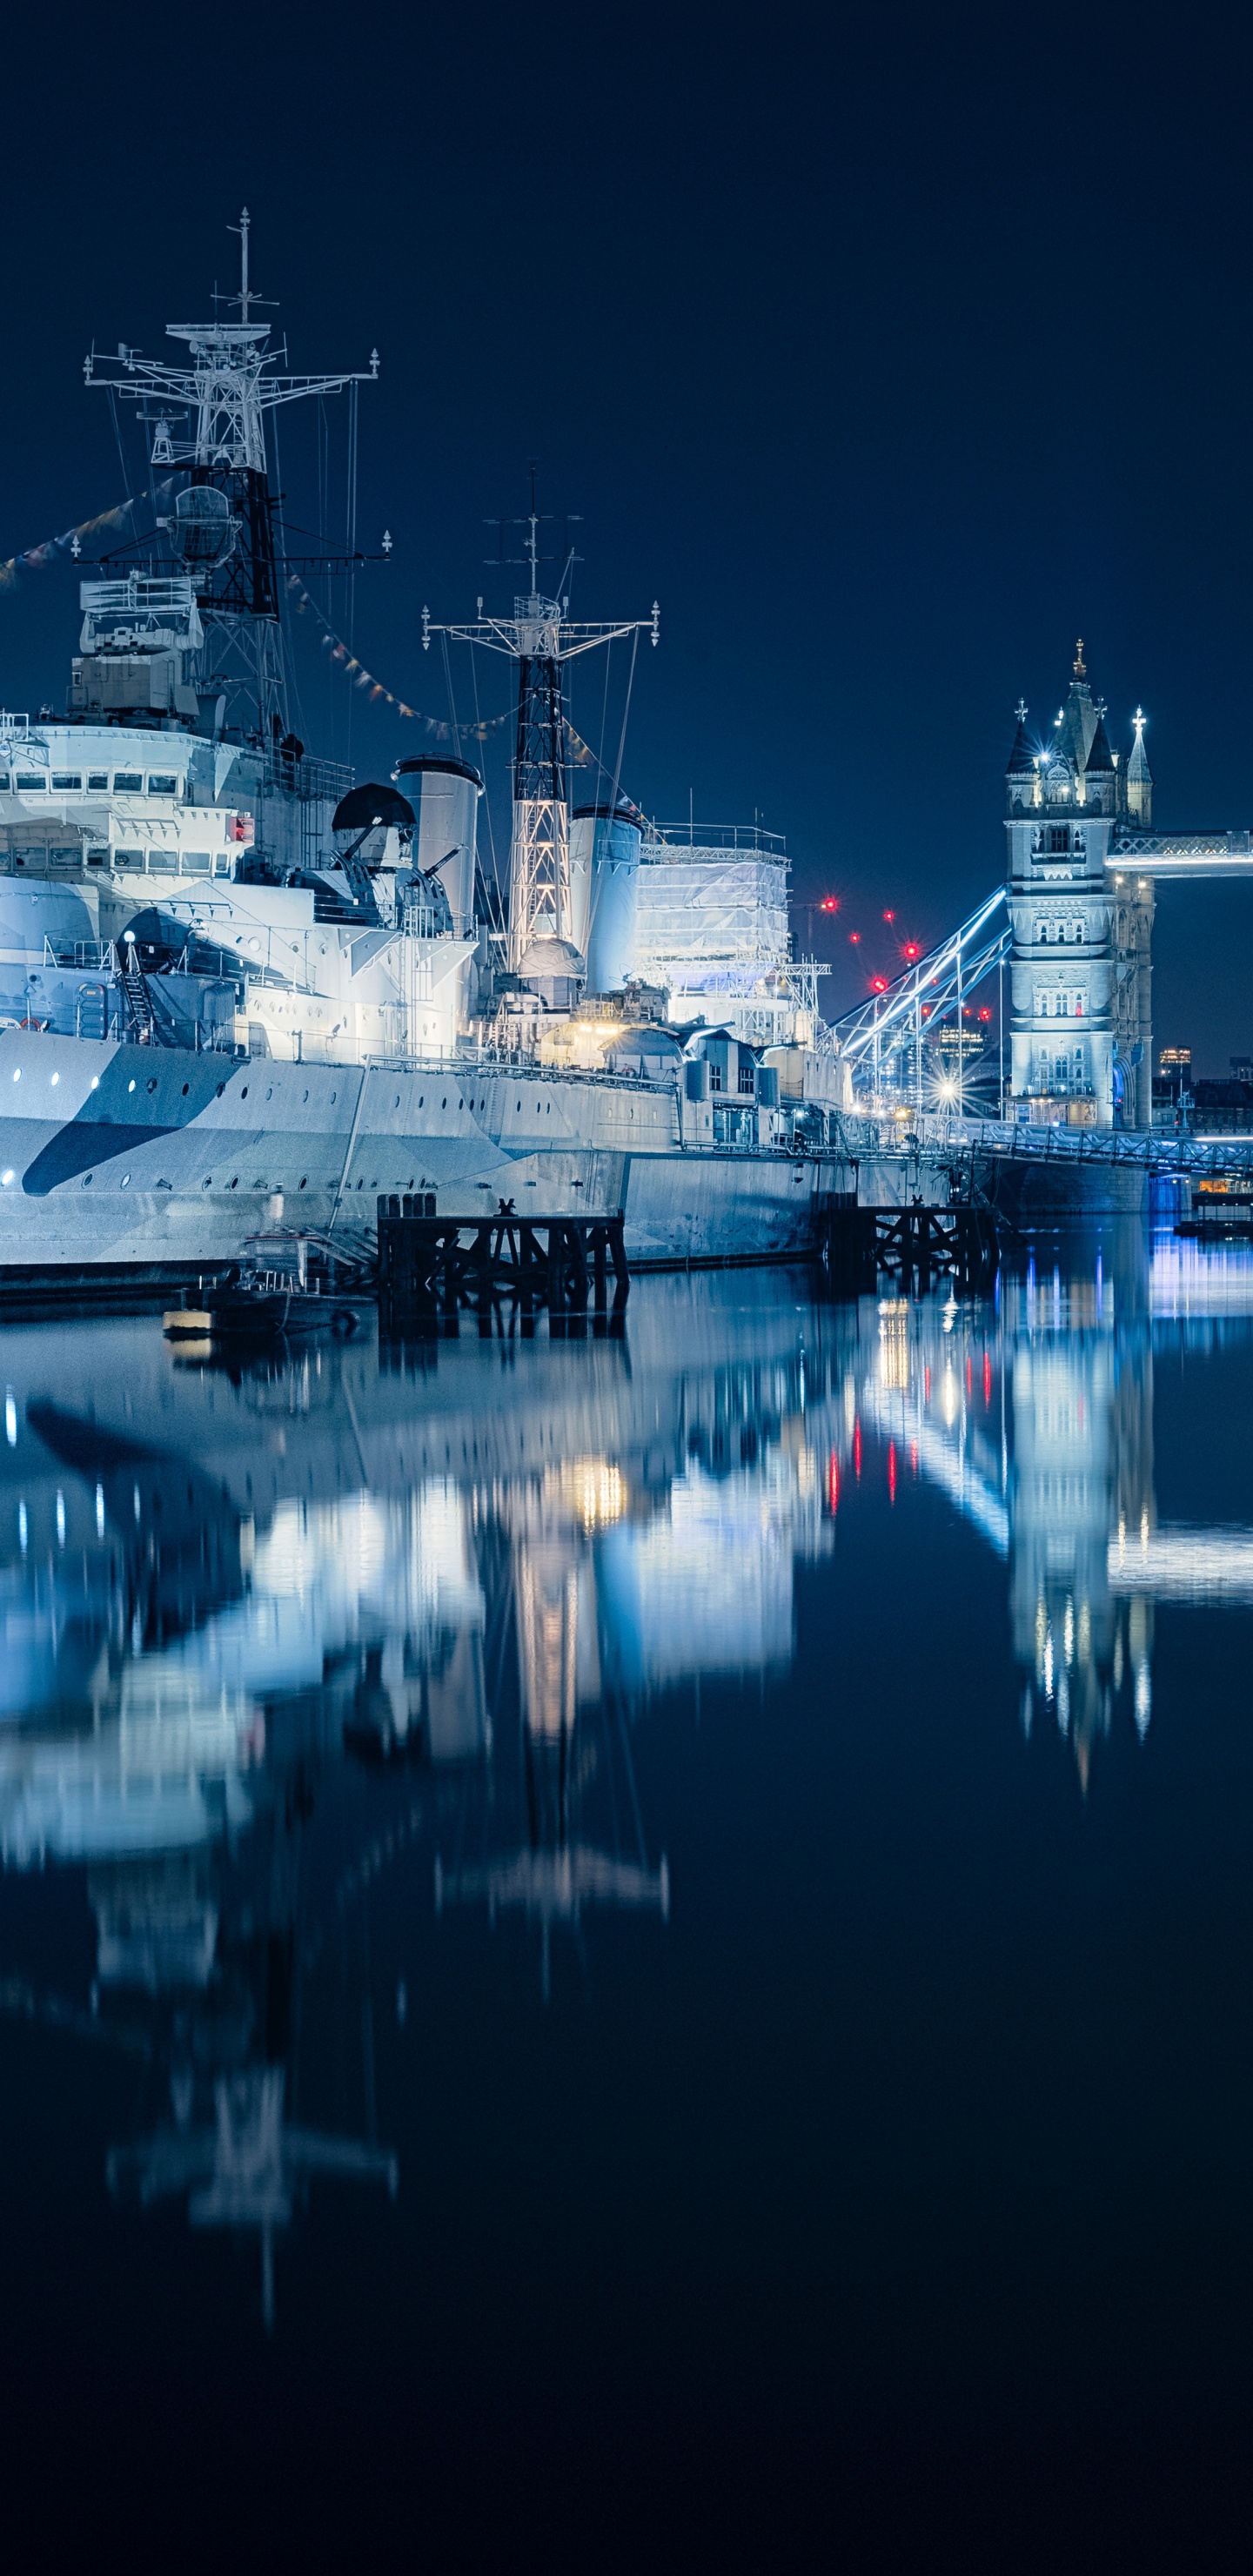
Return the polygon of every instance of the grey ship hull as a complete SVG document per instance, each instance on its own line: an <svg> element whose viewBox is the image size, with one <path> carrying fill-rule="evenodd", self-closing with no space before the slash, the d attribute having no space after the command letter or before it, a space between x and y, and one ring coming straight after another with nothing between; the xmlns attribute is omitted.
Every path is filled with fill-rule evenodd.
<svg viewBox="0 0 1253 2576"><path fill-rule="evenodd" d="M491 1211L502 1197L544 1215L624 1208L628 1259L636 1267L804 1256L815 1247L815 1204L834 1176L823 1163L786 1154L684 1146L676 1096L646 1085L478 1065L354 1067L240 1059L10 1030L0 1034L0 1279L62 1273L183 1275L238 1258L248 1236L276 1223L351 1236L356 1222L374 1223L377 1194L434 1191L442 1213Z"/></svg>

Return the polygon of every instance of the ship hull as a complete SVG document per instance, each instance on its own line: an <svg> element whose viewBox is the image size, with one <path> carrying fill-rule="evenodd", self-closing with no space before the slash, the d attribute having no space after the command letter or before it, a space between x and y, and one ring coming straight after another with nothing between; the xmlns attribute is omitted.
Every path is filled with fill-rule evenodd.
<svg viewBox="0 0 1253 2576"><path fill-rule="evenodd" d="M787 1154L685 1146L676 1095L653 1087L475 1064L406 1067L301 1065L8 1030L0 1035L0 1280L12 1285L41 1276L182 1278L239 1259L248 1237L276 1223L341 1236L347 1248L364 1225L373 1230L378 1195L434 1192L441 1214L484 1214L506 1199L540 1216L624 1210L627 1258L635 1268L802 1257L816 1246L815 1205L833 1179L824 1163Z"/></svg>

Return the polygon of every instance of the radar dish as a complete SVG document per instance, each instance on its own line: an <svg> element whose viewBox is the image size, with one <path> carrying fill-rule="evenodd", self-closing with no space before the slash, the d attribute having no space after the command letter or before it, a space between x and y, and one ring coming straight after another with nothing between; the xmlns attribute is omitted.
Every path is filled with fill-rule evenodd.
<svg viewBox="0 0 1253 2576"><path fill-rule="evenodd" d="M175 550L186 566L211 566L222 562L232 551L237 533L237 523L232 515L227 495L216 486L209 484L192 484L177 495L171 533Z"/></svg>
<svg viewBox="0 0 1253 2576"><path fill-rule="evenodd" d="M415 821L414 810L406 798L391 785L366 783L351 789L336 807L332 822L332 831L363 830L376 823L411 830Z"/></svg>

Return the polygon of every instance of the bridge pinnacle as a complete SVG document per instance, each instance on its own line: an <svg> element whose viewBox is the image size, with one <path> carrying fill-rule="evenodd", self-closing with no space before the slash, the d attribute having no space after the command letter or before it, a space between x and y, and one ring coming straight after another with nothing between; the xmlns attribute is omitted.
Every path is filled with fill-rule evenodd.
<svg viewBox="0 0 1253 2576"><path fill-rule="evenodd" d="M1087 676L1086 667L1083 656L1083 640L1081 636L1077 641L1076 652L1076 659L1073 666L1075 679L1082 680Z"/></svg>

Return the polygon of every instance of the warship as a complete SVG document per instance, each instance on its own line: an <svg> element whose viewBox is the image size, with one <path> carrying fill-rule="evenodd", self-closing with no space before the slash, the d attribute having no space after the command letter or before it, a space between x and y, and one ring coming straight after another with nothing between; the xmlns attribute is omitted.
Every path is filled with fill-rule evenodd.
<svg viewBox="0 0 1253 2576"><path fill-rule="evenodd" d="M267 447L267 414L297 400L358 393L380 364L323 376L291 374L249 283L247 213L242 216L240 287L213 321L168 325L169 358L88 355L85 383L134 408L152 466L153 526L128 553L85 568L65 714L0 711L0 1280L184 1280L236 1258L265 1229L364 1243L379 1196L433 1196L441 1213L475 1214L508 1202L547 1216L622 1211L632 1266L785 1257L811 1249L848 1073L817 1012L815 966L792 957L784 844L760 830L678 831L650 823L613 776L598 799L572 809L563 662L617 636L658 640L658 615L595 628L570 621L568 595L547 596L534 505L523 544L528 586L505 614L442 632L512 658L518 693L508 905L492 891L477 860L481 773L457 753L398 759L389 779L365 780L308 749L291 725L284 620L293 574Z"/></svg>

